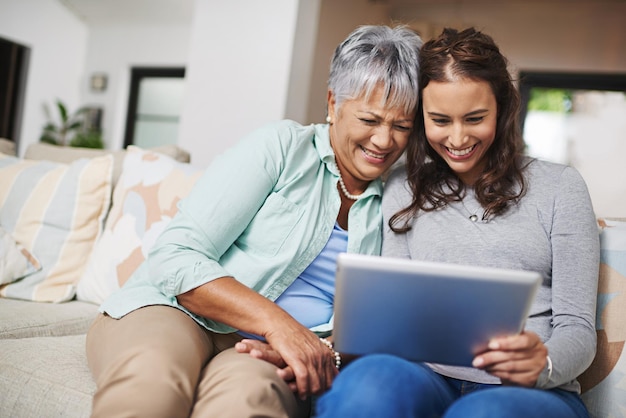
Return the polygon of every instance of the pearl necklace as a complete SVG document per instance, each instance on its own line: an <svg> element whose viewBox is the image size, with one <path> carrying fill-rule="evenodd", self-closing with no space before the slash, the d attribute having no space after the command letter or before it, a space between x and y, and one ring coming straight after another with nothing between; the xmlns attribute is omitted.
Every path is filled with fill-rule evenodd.
<svg viewBox="0 0 626 418"><path fill-rule="evenodd" d="M354 201L358 200L361 196L361 194L359 195L354 195L348 192L340 171L337 164L335 163L336 168L339 173L339 180L340 188L345 197L349 199Z"/></svg>

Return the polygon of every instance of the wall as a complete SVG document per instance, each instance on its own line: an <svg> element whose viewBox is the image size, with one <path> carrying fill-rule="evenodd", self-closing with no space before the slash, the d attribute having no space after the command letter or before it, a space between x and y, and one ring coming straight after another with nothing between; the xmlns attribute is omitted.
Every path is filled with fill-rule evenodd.
<svg viewBox="0 0 626 418"><path fill-rule="evenodd" d="M187 94L181 117L179 144L191 152L193 164L205 165L217 155L254 129L271 121L282 119L285 115L299 3L306 0L268 0L261 2L245 0L197 0L194 18L187 77Z"/></svg>
<svg viewBox="0 0 626 418"><path fill-rule="evenodd" d="M103 134L106 147L110 149L120 149L123 143L130 77L130 67L143 66L186 67L191 29L190 23L161 24L132 21L105 22L88 26L78 18L57 0L0 0L0 36L29 47L32 50L27 83L21 134L18 150L21 156L30 143L37 142L46 120L42 107L43 103L51 103L57 98L63 100L71 111L86 104L103 107ZM108 85L106 91L99 93L90 92L89 79L94 72L105 72L108 76Z"/></svg>
<svg viewBox="0 0 626 418"><path fill-rule="evenodd" d="M88 28L59 2L50 0L0 0L0 36L30 48L30 60L26 86L20 138L18 140L18 152L22 155L28 143L37 142L47 120L43 108L43 104L49 104L56 118L56 111L52 106L57 99L62 100L71 111L80 107L80 80L82 80L86 54Z"/></svg>
<svg viewBox="0 0 626 418"><path fill-rule="evenodd" d="M325 118L328 70L331 56L336 46L359 24L388 23L387 6L366 0L275 0L260 2L245 0L235 0L228 3L214 0L197 0L187 80L188 93L182 114L179 145L191 151L194 164L207 165L213 158L252 130L273 120L289 118L305 123L321 123ZM235 30L232 19L235 14L237 18ZM207 42L218 37L221 42Z"/></svg>
<svg viewBox="0 0 626 418"><path fill-rule="evenodd" d="M320 123L324 121L326 116L327 88L327 82L329 71L330 61L337 45L347 37L350 32L360 25L369 24L390 24L388 6L382 2L373 2L369 0L322 0L321 4L318 33L314 53L313 66L310 83L310 98L308 106L306 123Z"/></svg>
<svg viewBox="0 0 626 418"><path fill-rule="evenodd" d="M472 25L492 35L511 62L514 70L521 69L600 72L605 71L626 72L626 26L623 21L626 14L626 2L611 0L582 1L560 0L548 2L511 0L494 4L481 4L477 2L431 3L409 8L400 8L390 11L393 18L427 29L429 36L439 32L445 24L458 27Z"/></svg>
<svg viewBox="0 0 626 418"><path fill-rule="evenodd" d="M130 83L131 68L137 66L170 67L186 67L188 58L191 29L191 24L153 24L142 22L106 22L90 26L88 47L84 72L81 76L81 96L82 104L103 107L103 138L108 149L121 149L123 145ZM89 87L89 80L92 74L98 72L106 73L108 77L108 84L105 92L92 92Z"/></svg>
<svg viewBox="0 0 626 418"><path fill-rule="evenodd" d="M288 117L307 123L324 121L326 105L326 82L330 58L336 45L359 24L399 22L411 23L429 33L437 31L445 24L473 24L491 33L511 60L515 68L528 69L626 72L626 28L623 24L626 3L609 0L577 1L575 7L568 1L552 3L509 0L506 5L486 2L427 2L419 7L391 8L395 1L381 2L366 0L270 0L262 2L251 0L196 0L194 20L188 24L153 25L128 22L86 26L56 0L0 0L0 35L33 48L27 86L20 153L28 143L37 141L45 120L41 105L59 96L72 108L84 104L104 105L104 136L108 148L121 148L126 110L129 68L134 65L188 66L188 95L181 119L180 145L191 150L195 163L204 164L247 132L271 120ZM98 94L88 91L88 77L95 71L109 73L109 85L105 93Z"/></svg>

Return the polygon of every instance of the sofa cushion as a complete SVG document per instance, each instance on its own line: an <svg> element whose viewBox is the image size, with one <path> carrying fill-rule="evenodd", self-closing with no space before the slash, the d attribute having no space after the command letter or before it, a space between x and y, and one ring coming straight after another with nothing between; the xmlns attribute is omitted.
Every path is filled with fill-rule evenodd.
<svg viewBox="0 0 626 418"><path fill-rule="evenodd" d="M95 385L87 365L85 350L85 335L0 340L0 416L5 417L37 418L56 417L72 418L89 417L91 413L92 396L95 391Z"/></svg>
<svg viewBox="0 0 626 418"><path fill-rule="evenodd" d="M613 417L622 416L626 410L626 351L624 347L626 339L626 221L600 219L599 222L601 230L600 239L601 253L596 324L598 340L597 353L592 365L579 379L583 392L582 397L590 412L592 417Z"/></svg>
<svg viewBox="0 0 626 418"><path fill-rule="evenodd" d="M96 317L98 309L97 305L78 301L71 301L61 304L43 303L10 299L0 299L0 339L72 335L86 333L90 325Z"/></svg>
<svg viewBox="0 0 626 418"><path fill-rule="evenodd" d="M42 266L41 270L13 283L0 287L0 296L42 302L63 302L75 297L75 287L85 267L85 263L101 230L110 205L112 159L110 155L89 159L81 159L68 164L20 159L0 154L0 225L12 234L16 241L38 258Z"/></svg>
<svg viewBox="0 0 626 418"><path fill-rule="evenodd" d="M11 283L24 277L40 270L41 265L38 259L21 245L15 241L11 234L0 227L0 285Z"/></svg>
<svg viewBox="0 0 626 418"><path fill-rule="evenodd" d="M187 163L180 163L165 155L129 145L123 164L122 172L113 192L113 203L102 234L95 247L83 276L78 284L77 299L100 304L112 292L124 284L139 265L143 262L158 236L178 210L177 204L180 199L187 195L203 171Z"/></svg>

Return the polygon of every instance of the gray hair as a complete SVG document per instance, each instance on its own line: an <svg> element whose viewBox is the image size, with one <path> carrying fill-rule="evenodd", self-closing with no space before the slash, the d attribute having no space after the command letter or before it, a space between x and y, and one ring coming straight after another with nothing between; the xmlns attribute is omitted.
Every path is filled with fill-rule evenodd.
<svg viewBox="0 0 626 418"><path fill-rule="evenodd" d="M418 103L418 93L419 51L422 45L422 40L417 33L405 26L392 27L381 25L368 25L358 27L336 48L331 63L328 87L334 94L338 109L344 100L363 97L367 100L377 86L382 85L385 93L383 98L388 106L402 106L407 113L415 111Z"/></svg>

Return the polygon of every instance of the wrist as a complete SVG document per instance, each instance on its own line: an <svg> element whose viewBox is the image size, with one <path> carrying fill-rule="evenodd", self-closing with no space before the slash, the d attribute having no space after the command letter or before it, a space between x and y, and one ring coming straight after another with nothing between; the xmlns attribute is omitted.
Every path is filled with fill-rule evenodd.
<svg viewBox="0 0 626 418"><path fill-rule="evenodd" d="M543 369L538 377L535 387L544 388L548 386L553 374L553 364L551 359L548 354L546 357L546 363Z"/></svg>
<svg viewBox="0 0 626 418"><path fill-rule="evenodd" d="M320 341L330 350L332 356L333 356L335 363L335 367L339 370L341 366L341 357L340 353L334 350L333 342L332 344L328 339L320 337Z"/></svg>

